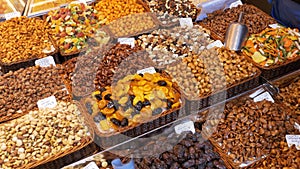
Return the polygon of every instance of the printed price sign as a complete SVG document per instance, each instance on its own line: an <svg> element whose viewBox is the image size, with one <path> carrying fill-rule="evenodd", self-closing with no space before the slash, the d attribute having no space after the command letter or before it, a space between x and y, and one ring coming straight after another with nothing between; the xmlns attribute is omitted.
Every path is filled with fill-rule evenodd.
<svg viewBox="0 0 300 169"><path fill-rule="evenodd" d="M282 28L282 26L276 23L277 24L271 24L268 26L274 29L281 28Z"/></svg>
<svg viewBox="0 0 300 169"><path fill-rule="evenodd" d="M90 163L86 166L82 169L99 169L99 168L96 164L95 162L92 162Z"/></svg>
<svg viewBox="0 0 300 169"><path fill-rule="evenodd" d="M190 132L195 133L195 131L194 122L192 121L189 121L185 122L181 124L175 126L175 128L174 128L176 133L179 134L180 134L185 131L192 131Z"/></svg>
<svg viewBox="0 0 300 169"><path fill-rule="evenodd" d="M10 13L4 14L5 19L8 20L13 18L20 17L21 16L20 12L14 12Z"/></svg>
<svg viewBox="0 0 300 169"><path fill-rule="evenodd" d="M293 145L295 145L298 151L299 149L300 151L300 135L286 135L286 140L288 144L289 148L290 147Z"/></svg>
<svg viewBox="0 0 300 169"><path fill-rule="evenodd" d="M133 38L118 38L118 42L121 44L126 44L131 45L132 49L135 45L135 39Z"/></svg>
<svg viewBox="0 0 300 169"><path fill-rule="evenodd" d="M206 46L208 47L205 48L210 49L214 47L223 47L224 46L222 42L220 40L216 40L218 41L215 41L212 43Z"/></svg>
<svg viewBox="0 0 300 169"><path fill-rule="evenodd" d="M38 101L37 104L39 109L52 108L56 107L57 103L55 96L51 96L49 97Z"/></svg>
<svg viewBox="0 0 300 169"><path fill-rule="evenodd" d="M274 103L274 99L272 97L268 92L265 92L257 96L253 99L255 103L256 102L257 102L265 100L270 101Z"/></svg>
<svg viewBox="0 0 300 169"><path fill-rule="evenodd" d="M41 59L39 59L35 61L35 65L39 65L41 67L49 67L50 65L54 65L55 66L56 65L54 60L52 56L49 56Z"/></svg>
<svg viewBox="0 0 300 169"><path fill-rule="evenodd" d="M193 27L193 25L192 18L179 18L179 20L181 27Z"/></svg>
<svg viewBox="0 0 300 169"><path fill-rule="evenodd" d="M137 71L137 74L141 74L148 73L152 74L156 73L156 71L154 67L150 67L148 68L147 68L140 70Z"/></svg>
<svg viewBox="0 0 300 169"><path fill-rule="evenodd" d="M238 0L230 4L229 8L233 8L238 6L239 5L243 5L242 1L240 0Z"/></svg>

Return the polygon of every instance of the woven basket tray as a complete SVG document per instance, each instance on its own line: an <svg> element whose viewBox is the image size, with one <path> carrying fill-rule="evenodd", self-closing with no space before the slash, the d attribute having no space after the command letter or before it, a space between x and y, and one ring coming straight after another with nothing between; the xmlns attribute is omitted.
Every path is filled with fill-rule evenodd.
<svg viewBox="0 0 300 169"><path fill-rule="evenodd" d="M261 76L268 80L272 80L276 78L280 77L287 74L300 69L300 55L283 63L269 66L267 67L261 65L253 61L253 59L248 56L244 55L248 61L252 63L262 71Z"/></svg>
<svg viewBox="0 0 300 169"><path fill-rule="evenodd" d="M63 161L65 162L69 162L73 160L75 160L70 157L82 158L81 155L85 156L93 153L97 150L98 150L96 146L91 144L93 141L94 134L93 129L88 123L84 124L87 125L89 129L89 131L91 135L90 137L87 137L82 140L82 144L80 146L76 146L71 148L67 151L63 152L60 152L52 156L47 156L49 157L42 159L44 160L32 162L25 165L24 168L36 168L34 167L41 168L52 168L54 164L56 169L57 168L56 165L61 166L63 163ZM62 159L67 159L66 161L58 158L65 157ZM74 104L78 105L78 103L74 102ZM53 161L54 161L53 163L49 163ZM58 160L56 161L53 160ZM38 167L41 166L43 167Z"/></svg>
<svg viewBox="0 0 300 169"><path fill-rule="evenodd" d="M225 38L225 34L223 34L219 33L214 30L209 26L201 21L202 22L198 22L202 27L207 29L211 31L211 35L212 39L217 40L219 40L223 42L224 44ZM255 6L254 5L246 4L245 4L243 5L248 7L246 8L252 8L257 11L258 14L262 16L264 17L262 18L267 18L269 20L274 22L272 23L277 23L275 19L270 16Z"/></svg>
<svg viewBox="0 0 300 169"><path fill-rule="evenodd" d="M35 61L42 58L38 58L36 57L34 58L28 59L10 63L5 63L0 60L0 71L4 73L8 73L10 71L15 71L22 68L26 68L31 66L35 66ZM47 53L45 57L49 56L53 56L55 63L61 63L61 61L58 55L58 49L56 45L52 39L51 37L50 39L52 42L52 44L55 49L53 52L49 53Z"/></svg>

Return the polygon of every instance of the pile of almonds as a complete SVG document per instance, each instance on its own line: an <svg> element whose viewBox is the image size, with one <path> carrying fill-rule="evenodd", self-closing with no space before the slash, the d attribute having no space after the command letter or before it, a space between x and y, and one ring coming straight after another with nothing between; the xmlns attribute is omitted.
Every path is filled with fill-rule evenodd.
<svg viewBox="0 0 300 169"><path fill-rule="evenodd" d="M79 116L80 112L75 104L72 104L68 102L58 102L58 105L53 109L46 109L35 111L31 111L26 115L14 120L0 124L0 168L31 168L39 162L42 162L50 157L59 155L71 151L75 148L87 143L92 139L88 131L88 127L84 125L83 119Z"/></svg>
<svg viewBox="0 0 300 169"><path fill-rule="evenodd" d="M10 71L9 73L0 76L0 121L12 119L16 115L28 112L37 108L37 101L51 96L55 96L57 100L66 101L70 99L61 76L59 76L59 72L52 66L44 68L37 66L24 69L20 69L14 72Z"/></svg>

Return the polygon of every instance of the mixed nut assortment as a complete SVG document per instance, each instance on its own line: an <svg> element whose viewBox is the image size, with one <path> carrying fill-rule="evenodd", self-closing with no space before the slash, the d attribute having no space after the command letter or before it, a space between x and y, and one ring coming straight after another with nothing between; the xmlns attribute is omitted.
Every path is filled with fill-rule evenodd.
<svg viewBox="0 0 300 169"><path fill-rule="evenodd" d="M210 14L207 15L209 16L199 23L204 26L216 34L220 40L224 42L227 28L232 22L237 22L238 20L239 15L242 11L244 14L244 22L248 28L249 34L255 34L260 32L266 28L268 27L268 25L276 23L275 19L274 19L266 14L262 11L255 7L251 5L243 4L245 5L240 5L236 7L230 8L225 9L224 11L222 10L216 11Z"/></svg>
<svg viewBox="0 0 300 169"><path fill-rule="evenodd" d="M150 8L150 11L158 14L161 16L166 15L166 14L172 17L177 17L185 18L189 17L193 19L194 21L197 17L198 13L198 11L195 5L189 0L162 0L158 1L154 0L148 0L148 4ZM163 24L169 24L166 22L162 21Z"/></svg>
<svg viewBox="0 0 300 169"><path fill-rule="evenodd" d="M45 57L50 54L56 51L55 46L50 37L50 32L47 28L47 25L43 20L36 18L18 17L0 23L0 61L4 64L9 64L32 59Z"/></svg>
<svg viewBox="0 0 300 169"><path fill-rule="evenodd" d="M49 12L46 20L49 24L52 31L52 36L55 40L59 48L61 53L66 55L79 52L88 46L88 38L95 37L96 42L100 38L100 43L104 38L108 39L101 43L108 42L109 38L107 34L103 36L100 32L97 34L98 29L105 23L97 18L97 11L91 6L86 5L82 3L72 3L67 6L58 10L52 11Z"/></svg>
<svg viewBox="0 0 300 169"><path fill-rule="evenodd" d="M0 143L1 147L0 156L0 168L30 168L34 166L38 163L41 163L50 157L54 156L61 155L73 149L84 145L92 139L88 129L85 125L82 118L80 116L80 112L77 107L77 106L68 102L58 102L57 106L52 109L47 109L36 111L31 111L26 115L14 120L0 124Z"/></svg>
<svg viewBox="0 0 300 169"><path fill-rule="evenodd" d="M139 35L141 34L150 32L156 29L157 28L157 24L154 19L154 18L151 13L136 13L138 14L133 14L125 16L116 20L112 21L108 26L110 29L110 30L115 37L127 37Z"/></svg>
<svg viewBox="0 0 300 169"><path fill-rule="evenodd" d="M55 96L57 100L67 101L70 99L68 94L63 81L60 77L58 72L53 66L44 68L36 66L24 69L20 69L14 72L10 71L9 73L0 76L0 121L12 119L16 116L20 116L25 113L32 110L37 109L37 101L51 96Z"/></svg>
<svg viewBox="0 0 300 169"><path fill-rule="evenodd" d="M111 86L104 87L92 93L93 98L85 98L84 103L86 108L101 132L102 133L111 133L115 131L119 131L128 126L131 127L147 121L153 117L156 117L169 110L180 108L181 105L180 94L169 79L165 77L160 73L156 73L152 74L149 73L128 75Z"/></svg>
<svg viewBox="0 0 300 169"><path fill-rule="evenodd" d="M178 59L183 58L187 56L189 51L192 51L197 53L205 49L207 45L213 42L209 37L209 32L208 32L200 26L196 25L191 28L185 28L177 27L170 29L161 29L153 31L151 34L139 36L136 42L136 46L140 46L148 52L150 57L153 61L155 63L160 67L176 62Z"/></svg>
<svg viewBox="0 0 300 169"><path fill-rule="evenodd" d="M248 165L267 156L276 146L279 142L284 141L286 132L285 125L287 118L288 111L279 104L270 102L266 100L255 102L251 99L247 98L241 98L227 103L223 114L223 118L220 119L216 131L212 136L210 140L229 158L236 166Z"/></svg>
<svg viewBox="0 0 300 169"><path fill-rule="evenodd" d="M95 9L99 12L98 13L97 15L100 20L104 21L105 24L108 24L112 22L113 21L128 15L138 13L148 12L144 5L143 4L142 0L101 0L95 5Z"/></svg>
<svg viewBox="0 0 300 169"><path fill-rule="evenodd" d="M209 141L203 141L199 130L194 134L188 133L184 139L182 140L170 150L161 154L162 155L152 157L152 156L139 159L135 159L136 168L142 169L163 168L168 168L172 169L181 168L194 168L203 169L207 168L207 169L211 168L226 169L224 163L216 152L213 151L213 147Z"/></svg>

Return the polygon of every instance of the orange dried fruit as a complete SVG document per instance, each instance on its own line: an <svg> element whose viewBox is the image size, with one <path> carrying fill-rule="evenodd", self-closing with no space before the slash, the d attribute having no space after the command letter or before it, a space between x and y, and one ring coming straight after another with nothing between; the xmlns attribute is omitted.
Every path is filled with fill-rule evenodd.
<svg viewBox="0 0 300 169"><path fill-rule="evenodd" d="M103 114L107 116L112 115L115 111L115 109L113 108L109 108L105 107L102 111Z"/></svg>
<svg viewBox="0 0 300 169"><path fill-rule="evenodd" d="M172 108L176 108L180 107L181 104L179 103L181 102L177 102L173 104L172 107Z"/></svg>
<svg viewBox="0 0 300 169"><path fill-rule="evenodd" d="M143 77L144 79L148 81L152 81L154 78L154 76L153 75L149 73L145 73Z"/></svg>
<svg viewBox="0 0 300 169"><path fill-rule="evenodd" d="M140 86L144 86L147 82L146 80L141 80L140 82L139 80L137 84Z"/></svg>
<svg viewBox="0 0 300 169"><path fill-rule="evenodd" d="M152 89L152 87L148 84L146 84L143 88L144 93L147 92L151 91Z"/></svg>
<svg viewBox="0 0 300 169"><path fill-rule="evenodd" d="M136 123L140 123L142 120L142 116L140 114L136 114L136 116L135 114L132 120L132 122Z"/></svg>
<svg viewBox="0 0 300 169"><path fill-rule="evenodd" d="M107 102L106 100L100 100L98 103L98 105L99 109L103 109L105 106L106 108Z"/></svg>

